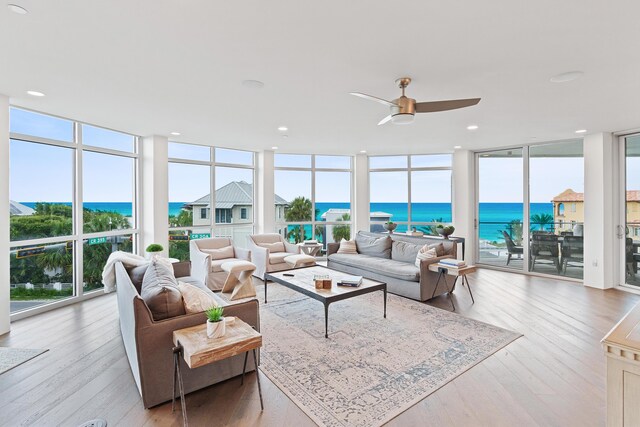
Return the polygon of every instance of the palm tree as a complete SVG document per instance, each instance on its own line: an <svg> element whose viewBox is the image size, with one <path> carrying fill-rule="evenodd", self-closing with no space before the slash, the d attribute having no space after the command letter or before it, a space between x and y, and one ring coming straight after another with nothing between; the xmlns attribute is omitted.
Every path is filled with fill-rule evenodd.
<svg viewBox="0 0 640 427"><path fill-rule="evenodd" d="M340 242L343 238L348 241L351 237L350 225L335 225L332 231L332 235L334 242ZM342 215L342 217L337 219L337 221L350 221L350 213L346 213Z"/></svg>
<svg viewBox="0 0 640 427"><path fill-rule="evenodd" d="M310 221L312 220L313 209L311 200L303 196L294 198L285 211L285 219L287 222ZM305 229L304 225L294 225L287 228L291 228L286 235L289 240L293 239L296 244L305 240Z"/></svg>
<svg viewBox="0 0 640 427"><path fill-rule="evenodd" d="M532 215L530 219L531 225L539 225L541 231L545 229L545 225L552 224L554 223L554 219L553 215L546 213L536 214Z"/></svg>

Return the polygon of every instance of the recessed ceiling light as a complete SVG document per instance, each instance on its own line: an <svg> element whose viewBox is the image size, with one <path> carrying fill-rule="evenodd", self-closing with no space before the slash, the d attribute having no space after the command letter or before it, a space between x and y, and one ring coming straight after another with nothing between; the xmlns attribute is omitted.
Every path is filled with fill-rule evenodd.
<svg viewBox="0 0 640 427"><path fill-rule="evenodd" d="M288 127L284 126L280 126L279 128L278 126L278 130L284 132L288 131Z"/></svg>
<svg viewBox="0 0 640 427"><path fill-rule="evenodd" d="M365 150L360 150L360 153L364 154L368 152Z"/></svg>
<svg viewBox="0 0 640 427"><path fill-rule="evenodd" d="M489 157L489 154L482 154L482 157Z"/></svg>
<svg viewBox="0 0 640 427"><path fill-rule="evenodd" d="M586 133L588 131L585 129L579 129L581 130L576 130L575 133L578 134Z"/></svg>
<svg viewBox="0 0 640 427"><path fill-rule="evenodd" d="M470 125L466 127L468 128L466 129L471 130L476 130L478 129L478 125Z"/></svg>
<svg viewBox="0 0 640 427"><path fill-rule="evenodd" d="M457 145L453 147L455 148L453 149L460 149L463 147L459 145Z"/></svg>
<svg viewBox="0 0 640 427"><path fill-rule="evenodd" d="M278 147L276 146L272 146L271 149L274 150L278 150Z"/></svg>
<svg viewBox="0 0 640 427"><path fill-rule="evenodd" d="M170 134L174 136L179 136L182 134L179 132L171 132Z"/></svg>
<svg viewBox="0 0 640 427"><path fill-rule="evenodd" d="M261 89L264 87L264 83L260 81L256 80L242 80L242 85L247 88L254 89Z"/></svg>
<svg viewBox="0 0 640 427"><path fill-rule="evenodd" d="M30 90L26 93L32 96L39 97L44 97L45 95L44 93L37 91Z"/></svg>
<svg viewBox="0 0 640 427"><path fill-rule="evenodd" d="M9 10L15 13L24 15L28 13L28 11L24 8L18 5L14 4L8 4L7 6Z"/></svg>
<svg viewBox="0 0 640 427"><path fill-rule="evenodd" d="M550 78L550 81L556 83L562 83L572 81L577 79L583 76L584 72L580 71L569 71L571 72L567 72L556 75Z"/></svg>

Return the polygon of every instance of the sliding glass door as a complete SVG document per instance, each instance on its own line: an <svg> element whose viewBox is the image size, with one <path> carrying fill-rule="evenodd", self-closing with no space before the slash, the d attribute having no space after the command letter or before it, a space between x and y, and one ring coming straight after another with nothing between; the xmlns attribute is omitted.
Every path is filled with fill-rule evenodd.
<svg viewBox="0 0 640 427"><path fill-rule="evenodd" d="M582 279L584 267L583 256L584 210L584 165L582 140L570 140L481 153L477 153L477 231L478 235L477 262L485 265L534 273ZM640 240L640 222L638 235Z"/></svg>
<svg viewBox="0 0 640 427"><path fill-rule="evenodd" d="M530 254L529 271L546 274L582 279L584 268L583 250L584 216L584 172L583 143L581 140L547 144L528 147L529 153L529 186Z"/></svg>
<svg viewBox="0 0 640 427"><path fill-rule="evenodd" d="M518 270L524 270L524 250L523 246L524 232L524 175L523 148L478 153L477 157L478 173L477 225L478 237L478 263Z"/></svg>
<svg viewBox="0 0 640 427"><path fill-rule="evenodd" d="M624 260L625 282L630 285L636 286L640 286L640 273L639 269L640 259L640 134L625 137L625 143L624 150L626 175L625 180L625 213Z"/></svg>

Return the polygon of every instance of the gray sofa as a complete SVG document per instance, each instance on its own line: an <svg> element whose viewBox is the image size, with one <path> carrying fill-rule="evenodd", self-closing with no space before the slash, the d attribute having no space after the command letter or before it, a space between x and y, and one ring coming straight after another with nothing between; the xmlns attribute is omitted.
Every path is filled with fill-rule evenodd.
<svg viewBox="0 0 640 427"><path fill-rule="evenodd" d="M172 335L175 330L206 323L205 313L186 314L158 321L154 320L150 311L136 287L142 282L143 268L126 269L122 263L115 263L116 275L117 297L121 332L124 345L134 379L142 398L144 407L149 408L170 400L172 396L173 358L172 350L173 346ZM181 358L185 394L242 374L244 357L240 355L198 368L190 370ZM258 330L260 329L258 301L254 299L233 304L229 304L218 297L220 303L225 306L224 315L237 316ZM204 285L189 277L189 263L180 267L174 266L175 275L180 280L204 287ZM253 363L247 363L247 371L253 370Z"/></svg>
<svg viewBox="0 0 640 427"><path fill-rule="evenodd" d="M430 299L434 295L438 274L429 270L429 265L446 258L457 258L457 246L455 242L439 238L419 237L414 237L392 234L375 233L360 231L355 238L358 254L338 254L339 243L328 243L327 248L327 266L333 269L385 282L389 292L416 300L423 301ZM437 244L442 242L444 249L444 254L436 258L421 261L419 268L414 264L418 250L426 244ZM435 297L447 291L443 280L435 291Z"/></svg>

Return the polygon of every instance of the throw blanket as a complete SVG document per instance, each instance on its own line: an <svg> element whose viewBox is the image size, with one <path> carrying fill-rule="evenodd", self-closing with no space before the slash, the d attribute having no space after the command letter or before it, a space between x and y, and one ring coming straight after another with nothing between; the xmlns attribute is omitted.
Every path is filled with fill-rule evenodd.
<svg viewBox="0 0 640 427"><path fill-rule="evenodd" d="M115 262L121 262L125 265L130 266L140 266L149 263L149 261L143 257L131 253L120 251L111 253L103 270L102 275L102 281L104 285L104 292L109 293L116 290Z"/></svg>

